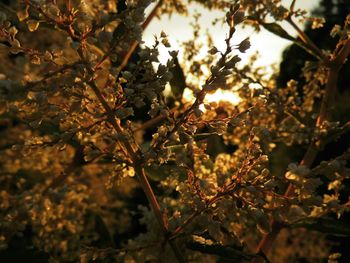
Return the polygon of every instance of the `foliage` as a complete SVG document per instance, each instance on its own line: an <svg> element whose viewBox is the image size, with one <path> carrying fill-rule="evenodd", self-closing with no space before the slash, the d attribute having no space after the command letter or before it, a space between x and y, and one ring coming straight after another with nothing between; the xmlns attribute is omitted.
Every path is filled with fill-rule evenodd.
<svg viewBox="0 0 350 263"><path fill-rule="evenodd" d="M335 25L329 34L338 41L330 50L323 50L301 30L295 20L312 21L313 28L323 27L324 19L308 17L306 12L295 8L295 1L287 8L278 0L205 1L193 0L206 8L226 11L221 22L227 30L226 49L221 51L214 45L210 35L207 39L209 48L206 58L198 58L205 45L199 37L202 33L199 21L195 16L193 40L183 43L184 53L172 49L166 31L155 37L153 46L139 46L144 28L161 11L170 15L176 12L187 14L188 2L179 0L165 0L157 3L146 18L145 9L151 5L151 0L110 1L46 0L22 0L0 5L0 53L2 60L0 79L0 168L0 249L10 252L19 238L25 241L20 249L40 253L51 262L191 262L260 262L279 259L275 255L292 253L289 243L298 248L298 255L316 263L329 257L331 263L340 257L332 251L327 236L349 236L349 224L341 220L349 211L349 167L350 149L326 159L317 159L318 153L349 132L348 103L334 104L338 78L350 52L350 16L340 25ZM311 61L306 61L302 71L302 81L292 78L282 88L277 85L278 72L269 75L265 69L253 67L253 60L244 65L239 57L253 45L248 38L239 40L235 34L243 26L251 26L258 30L267 29L278 37L288 39L310 54ZM220 88L231 90L239 95L241 102L236 105L222 101L208 103L205 98ZM169 59L166 64L159 63L159 49L162 45L169 50ZM282 22L288 22L298 34L297 38L283 28ZM191 103L183 96L185 87L193 92L195 99ZM165 92L167 84L171 86L169 93ZM309 235L304 241L301 235Z"/></svg>

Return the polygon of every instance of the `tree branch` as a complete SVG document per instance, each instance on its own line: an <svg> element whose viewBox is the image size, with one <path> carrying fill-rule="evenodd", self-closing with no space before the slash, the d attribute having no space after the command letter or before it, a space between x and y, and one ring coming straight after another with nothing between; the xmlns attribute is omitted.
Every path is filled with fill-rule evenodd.
<svg viewBox="0 0 350 263"><path fill-rule="evenodd" d="M316 128L320 127L324 121L328 120L329 116L329 111L331 107L332 103L332 99L335 92L340 69L345 62L350 53L350 36L344 42L344 44L340 51L334 57L329 60L327 64L329 68L329 72L325 89L325 93L322 99L320 111L316 123ZM258 245L256 249L257 253L262 252L265 254L269 251L272 245L278 234L282 228L280 224L276 221L272 219L271 226L272 230L269 234L265 235ZM305 166L310 167L315 160L319 150L315 143L319 142L315 138L310 144L300 164ZM294 188L292 184L289 184L286 191L284 195L289 196L293 194ZM252 263L261 263L263 259L259 258L252 259Z"/></svg>
<svg viewBox="0 0 350 263"><path fill-rule="evenodd" d="M322 52L307 35L304 33L292 19L291 17L288 17L286 20L297 32L301 40L319 57L319 59L323 61L323 62L327 62L328 60L328 59Z"/></svg>
<svg viewBox="0 0 350 263"><path fill-rule="evenodd" d="M135 39L130 45L129 49L122 56L122 60L120 65L119 66L119 71L121 71L127 64L131 56L135 50L139 43ZM148 26L152 20L156 15L159 9L163 2L163 0L160 0L147 17L141 26L142 30L144 31ZM110 55L114 48L114 46L112 46L107 52L94 67L94 71L95 70L99 69L101 65Z"/></svg>

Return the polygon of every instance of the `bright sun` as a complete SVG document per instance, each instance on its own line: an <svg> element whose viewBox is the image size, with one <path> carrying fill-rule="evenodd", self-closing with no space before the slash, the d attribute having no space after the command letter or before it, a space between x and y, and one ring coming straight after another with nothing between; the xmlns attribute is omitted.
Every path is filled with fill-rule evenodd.
<svg viewBox="0 0 350 263"><path fill-rule="evenodd" d="M219 89L215 91L215 93L206 95L205 102L210 103L210 102L221 101L226 101L232 103L233 105L237 105L241 100L239 96L235 93L232 91Z"/></svg>
<svg viewBox="0 0 350 263"><path fill-rule="evenodd" d="M205 98L204 103L208 103L222 101L226 101L234 105L237 105L241 100L241 99L235 92L228 90L223 90L219 88L215 92L211 94L207 94ZM195 99L191 90L186 88L183 95L184 99L187 101L193 102ZM205 109L203 105L201 105L200 108L201 110L205 111Z"/></svg>

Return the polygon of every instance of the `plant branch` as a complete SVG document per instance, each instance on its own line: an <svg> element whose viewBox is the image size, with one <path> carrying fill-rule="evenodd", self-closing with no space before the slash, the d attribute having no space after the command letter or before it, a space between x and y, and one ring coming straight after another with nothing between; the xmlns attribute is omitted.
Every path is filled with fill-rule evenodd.
<svg viewBox="0 0 350 263"><path fill-rule="evenodd" d="M139 43L135 39L131 44L129 48L122 58L121 63L119 66L119 71L121 71L127 64L131 56L135 50ZM158 10L162 4L163 0L160 0L147 17L141 26L142 30L144 31L148 26L152 20L156 15L158 11ZM100 60L94 67L94 71L95 70L99 69L101 65L111 54L114 48L114 44L103 56Z"/></svg>
<svg viewBox="0 0 350 263"><path fill-rule="evenodd" d="M134 51L137 47L139 43L136 41L135 41L130 45L129 49L124 56L124 57L119 67L119 71L123 69L127 64L130 58ZM144 31L156 15L163 2L163 0L159 0L159 1L147 17L143 24L142 25L142 30Z"/></svg>
<svg viewBox="0 0 350 263"><path fill-rule="evenodd" d="M136 146L131 145L131 144L128 140L118 141L121 147L125 147L126 151L130 156L136 175L137 175L142 188L144 191L148 200L157 220L161 227L165 237L167 238L168 234L168 227L166 223L167 220L165 219L158 202L150 185L142 165L143 160L142 155L139 150L137 145L137 150L135 150ZM124 133L124 129L120 125L118 119L116 118L112 109L107 102L93 80L89 80L88 83L106 112L108 117L108 121L119 135ZM179 262L184 262L183 258L174 241L168 241L176 257Z"/></svg>
<svg viewBox="0 0 350 263"><path fill-rule="evenodd" d="M329 60L327 64L329 68L329 72L325 89L325 93L322 99L320 111L316 123L316 127L321 127L324 121L328 120L329 116L329 111L331 107L333 94L335 93L339 72L342 66L345 62L350 53L350 36L344 42L343 46L337 54L333 58ZM272 245L278 234L282 228L279 222L272 220L271 225L272 230L269 234L265 235L258 245L257 248L257 253L262 252L266 254L270 249ZM319 140L315 139L310 144L300 164L305 166L310 167L315 160L319 150L316 144ZM289 184L285 193L284 196L289 196L293 194L294 188L292 184ZM252 260L253 263L261 263L263 259L257 258Z"/></svg>
<svg viewBox="0 0 350 263"><path fill-rule="evenodd" d="M158 202L150 185L146 176L144 168L142 167L143 163L143 156L138 145L129 141L118 138L117 143L126 156L128 162L132 163L139 180L157 220L161 227L164 234L165 239L171 247L178 262L185 262L174 240L169 242L168 237L169 236L166 216L162 213ZM110 105L108 103L97 86L93 78L86 79L86 82L93 91L99 102L102 106L107 116L107 120L112 126L118 135L122 137L127 135L124 130ZM29 1L25 2L37 10L46 18L47 22L57 25L60 28L66 31L74 41L78 41L80 42L84 41L84 36L77 36L75 33L71 23L67 25L48 16L40 7L35 5ZM82 43L77 50L80 59L85 65L87 70L91 76L94 76L95 71L98 67L109 55L107 53L95 67L90 66L86 61L84 54L84 46ZM158 8L163 1L160 1L145 22L143 28L147 26L155 15ZM64 178L74 170L73 166L70 166ZM130 49L134 50L136 46L132 45ZM53 75L59 73L53 71ZM128 57L122 59L127 61Z"/></svg>
<svg viewBox="0 0 350 263"><path fill-rule="evenodd" d="M296 0L293 0L290 6L290 9L293 13L294 9L296 3Z"/></svg>
<svg viewBox="0 0 350 263"><path fill-rule="evenodd" d="M297 24L293 21L291 17L288 17L286 20L297 32L300 38L323 62L328 62L328 59L322 52L307 35L299 28Z"/></svg>
<svg viewBox="0 0 350 263"><path fill-rule="evenodd" d="M348 38L343 47L335 57L329 61L329 69L325 91L321 104L320 111L316 123L316 127L321 127L324 121L329 120L329 112L331 108L335 92L340 70L343 64L350 53L350 38ZM317 141L314 140L309 146L305 155L300 165L311 166L316 157L318 152L318 148L316 145Z"/></svg>
<svg viewBox="0 0 350 263"><path fill-rule="evenodd" d="M117 143L122 150L129 156L129 161L133 166L142 188L144 191L152 209L156 218L162 229L165 238L169 243L178 262L185 262L175 242L176 241L169 241L168 238L169 234L168 231L167 220L161 211L159 204L149 183L143 167L143 156L138 145L132 143L128 140L122 140L118 137ZM124 130L110 105L108 103L103 96L101 92L97 86L93 78L85 80L90 87L93 91L99 102L102 106L105 111L107 116L107 120L112 126L118 135L122 137L126 135ZM82 45L80 45L77 51L81 61L85 62L85 58ZM86 62L86 68L92 77L95 72L96 66L92 67ZM66 29L71 36L75 36L74 31L69 25Z"/></svg>

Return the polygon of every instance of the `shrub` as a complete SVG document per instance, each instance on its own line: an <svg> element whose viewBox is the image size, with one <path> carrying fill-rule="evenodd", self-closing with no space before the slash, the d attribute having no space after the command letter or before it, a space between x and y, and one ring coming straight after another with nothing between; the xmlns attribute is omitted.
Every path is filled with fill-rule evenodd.
<svg viewBox="0 0 350 263"><path fill-rule="evenodd" d="M349 209L349 148L331 158L322 158L321 151L349 132L349 121L344 117L349 110L347 92L339 104L335 103L338 76L350 52L350 16L340 25L335 25L329 34L338 41L331 51L323 50L299 28L296 19L311 20L313 28L321 27L325 21L319 18L308 18L306 12L294 7L296 0L287 8L279 1L266 0L252 1L195 1L210 9L226 10L222 22L227 30L226 49L220 52L208 36L209 48L207 57L197 60L203 44L199 38L201 30L198 20L194 24L194 39L184 44L183 59L171 46L165 32L156 37L152 46L140 46L143 31L160 10L170 15L175 12L186 13L188 5L178 0L159 1L145 19L145 9L151 5L151 0L117 1L72 1L22 0L0 5L0 52L2 60L0 80L1 163L0 246L5 253L13 251L17 246L25 255L41 255L43 262L88 262L98 260L102 262L231 262L280 260L276 255L296 254L316 262L327 257L334 262L340 255L333 253L326 234L350 236L350 226L341 219ZM257 30L264 28L275 34L297 44L312 56L313 60L305 63L302 80L292 79L283 87L276 85L277 72L269 75L265 69L253 67L252 61L243 64L239 56L254 44L248 39L238 39L235 34L240 25L253 27ZM220 88L233 91L241 98L238 104L221 101L209 103L205 97ZM159 49L162 45L168 49L170 57L166 64L159 63ZM195 99L191 102L182 96L185 88L193 92ZM281 26L286 21L298 34L297 38ZM164 92L169 83L172 90Z"/></svg>

